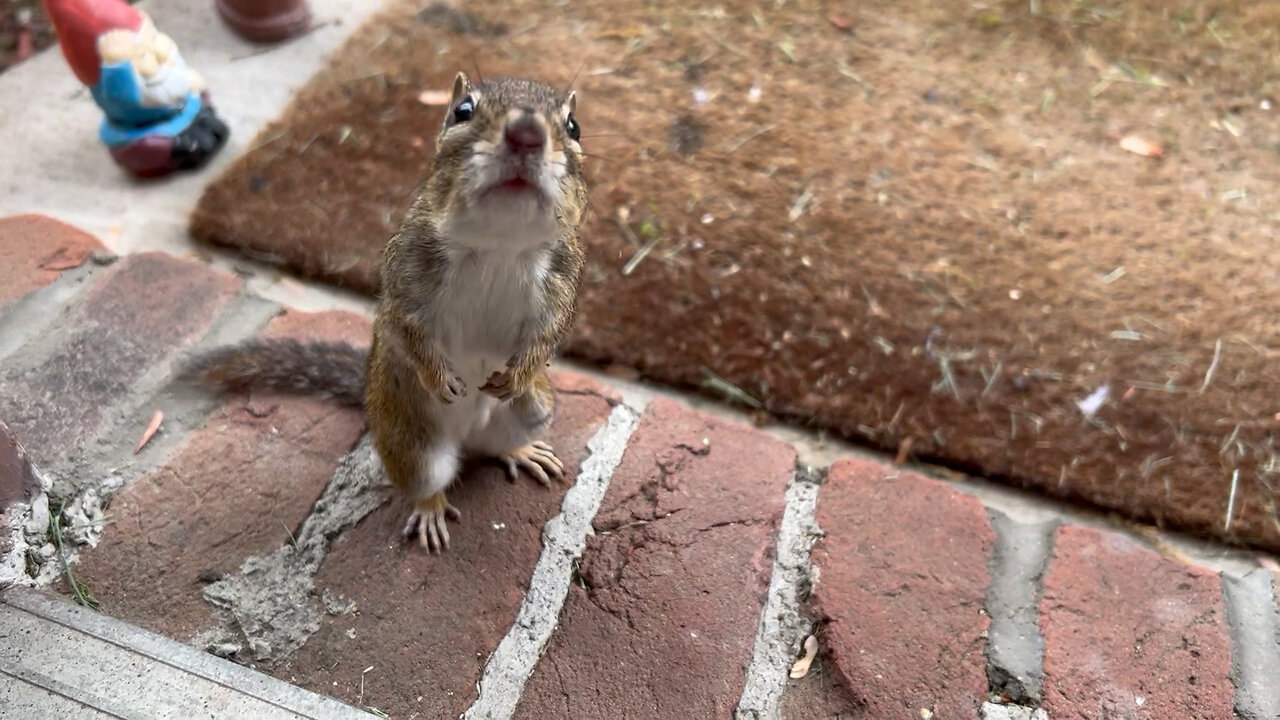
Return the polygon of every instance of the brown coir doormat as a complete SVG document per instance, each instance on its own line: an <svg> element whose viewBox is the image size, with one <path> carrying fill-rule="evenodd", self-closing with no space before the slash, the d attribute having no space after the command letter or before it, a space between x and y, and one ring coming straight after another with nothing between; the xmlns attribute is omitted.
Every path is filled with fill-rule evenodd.
<svg viewBox="0 0 1280 720"><path fill-rule="evenodd" d="M271 258L303 274L374 293L377 256L425 171L442 111L423 91L447 91L457 70L576 83L593 192L580 320L567 354L589 361L627 365L660 382L725 391L737 400L908 456L943 463L1167 526L1280 551L1280 255L1277 251L1280 149L1280 4L1146 0L1082 4L1060 0L992 2L747 2L472 0L456 7L395 5L359 31L201 200L192 225L197 238Z"/></svg>

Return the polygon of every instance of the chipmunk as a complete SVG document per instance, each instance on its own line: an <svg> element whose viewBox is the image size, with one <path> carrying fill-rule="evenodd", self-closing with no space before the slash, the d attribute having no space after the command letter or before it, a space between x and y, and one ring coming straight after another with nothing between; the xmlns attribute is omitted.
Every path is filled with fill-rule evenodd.
<svg viewBox="0 0 1280 720"><path fill-rule="evenodd" d="M552 419L556 399L545 368L573 324L584 257L576 231L588 204L574 94L518 77L473 81L459 72L437 141L433 165L400 229L390 238L381 256L379 295L369 352L345 344L261 338L214 350L189 363L188 373L208 386L226 389L260 388L325 395L349 404L363 404L368 428L391 483L414 503L403 532L434 554L446 551L451 543L446 520L460 520L460 512L445 498L464 452L488 456L504 462L513 482L522 468L544 485L563 477L564 464L539 436Z"/></svg>

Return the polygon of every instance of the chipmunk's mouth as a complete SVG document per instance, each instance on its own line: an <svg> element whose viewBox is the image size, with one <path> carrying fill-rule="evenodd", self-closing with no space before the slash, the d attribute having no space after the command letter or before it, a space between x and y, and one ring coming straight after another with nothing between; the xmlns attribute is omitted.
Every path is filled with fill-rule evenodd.
<svg viewBox="0 0 1280 720"><path fill-rule="evenodd" d="M536 189L534 185L524 177L517 176L498 183L497 187L506 190Z"/></svg>
<svg viewBox="0 0 1280 720"><path fill-rule="evenodd" d="M524 168L509 168L506 172L502 172L481 194L492 199L514 199L518 197L533 196L541 197L545 194L541 184L534 179Z"/></svg>

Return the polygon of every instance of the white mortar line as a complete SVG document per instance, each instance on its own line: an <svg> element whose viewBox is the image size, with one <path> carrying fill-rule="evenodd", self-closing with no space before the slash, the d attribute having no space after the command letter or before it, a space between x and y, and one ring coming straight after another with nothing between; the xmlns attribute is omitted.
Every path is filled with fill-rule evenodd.
<svg viewBox="0 0 1280 720"><path fill-rule="evenodd" d="M813 624L802 610L801 603L812 578L810 554L813 545L821 533L815 517L819 486L814 471L802 469L796 472L786 492L786 504L776 543L775 556L767 599L761 613L751 660L747 670L743 693L735 712L735 718L758 720L779 718L778 706L785 689L790 667L799 654L804 639L812 632Z"/></svg>
<svg viewBox="0 0 1280 720"><path fill-rule="evenodd" d="M1232 642L1232 681L1236 688L1235 711L1243 720L1269 720L1280 717L1280 688L1276 685L1280 674L1280 610L1276 604L1276 596L1271 576L1265 569L1259 568L1246 575L1235 578L1223 572L1221 577L1228 624Z"/></svg>
<svg viewBox="0 0 1280 720"><path fill-rule="evenodd" d="M1038 623L1043 592L1043 580L1052 555L1057 522L1026 523L1018 521L996 510L988 509L987 514L996 539L987 561L989 580L984 603L989 622L986 650L986 671L989 691L1008 697L1011 702L1037 707L1042 697L1044 640Z"/></svg>
<svg viewBox="0 0 1280 720"><path fill-rule="evenodd" d="M1014 704L1000 704L988 701L983 703L980 709L980 720L1051 720L1044 709Z"/></svg>
<svg viewBox="0 0 1280 720"><path fill-rule="evenodd" d="M548 521L543 530L543 548L522 604L510 629L489 659L478 687L478 698L462 717L488 720L512 717L525 685L557 625L560 612L567 596L576 562L585 548L586 538L592 531L592 522L639 419L639 411L623 403L613 408L605 425L588 442L589 456L582 464L574 484L564 495L560 514Z"/></svg>

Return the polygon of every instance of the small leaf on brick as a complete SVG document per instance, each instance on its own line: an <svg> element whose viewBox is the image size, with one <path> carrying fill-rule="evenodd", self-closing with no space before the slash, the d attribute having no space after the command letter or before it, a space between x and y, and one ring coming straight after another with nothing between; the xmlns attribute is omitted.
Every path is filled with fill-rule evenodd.
<svg viewBox="0 0 1280 720"><path fill-rule="evenodd" d="M134 451L135 456L146 445L159 429L164 417L164 413L160 410L156 410L150 422L141 437Z"/></svg>

